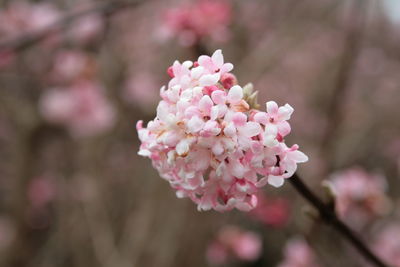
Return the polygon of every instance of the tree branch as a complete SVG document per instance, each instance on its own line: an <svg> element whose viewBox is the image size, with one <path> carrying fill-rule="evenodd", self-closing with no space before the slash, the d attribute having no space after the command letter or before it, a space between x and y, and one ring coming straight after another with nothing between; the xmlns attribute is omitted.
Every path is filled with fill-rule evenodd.
<svg viewBox="0 0 400 267"><path fill-rule="evenodd" d="M348 241L368 260L378 267L389 267L371 251L355 233L345 224L338 218L334 211L330 208L318 197L312 192L297 174L294 174L289 180L292 185L307 201L317 209L320 215L322 220L326 223L330 225Z"/></svg>
<svg viewBox="0 0 400 267"><path fill-rule="evenodd" d="M84 10L76 12L72 12L67 14L53 24L43 29L28 33L6 41L0 42L0 52L17 52L22 51L32 46L41 41L53 33L68 28L72 21L76 20L87 15L95 13L99 13L105 15L109 15L117 11L127 7L135 6L143 2L145 0L125 0L123 1L103 1L99 3L95 4L88 8Z"/></svg>

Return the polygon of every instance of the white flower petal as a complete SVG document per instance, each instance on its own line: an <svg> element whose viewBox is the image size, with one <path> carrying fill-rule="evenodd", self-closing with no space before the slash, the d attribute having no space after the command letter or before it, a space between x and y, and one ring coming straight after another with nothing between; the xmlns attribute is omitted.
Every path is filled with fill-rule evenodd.
<svg viewBox="0 0 400 267"><path fill-rule="evenodd" d="M276 187L281 187L284 183L284 178L282 176L278 176L270 175L268 177L268 183L273 186Z"/></svg>
<svg viewBox="0 0 400 267"><path fill-rule="evenodd" d="M212 60L215 65L219 68L221 68L224 62L224 57L223 59L222 51L219 49L215 51L211 57Z"/></svg>
<svg viewBox="0 0 400 267"><path fill-rule="evenodd" d="M238 103L241 99L242 101L243 95L243 90L240 86L236 85L229 90L227 98L228 101L233 104Z"/></svg>
<svg viewBox="0 0 400 267"><path fill-rule="evenodd" d="M209 74L202 76L199 80L199 85L202 86L208 86L215 85L218 81L220 78L220 74L218 73L214 73L216 74Z"/></svg>

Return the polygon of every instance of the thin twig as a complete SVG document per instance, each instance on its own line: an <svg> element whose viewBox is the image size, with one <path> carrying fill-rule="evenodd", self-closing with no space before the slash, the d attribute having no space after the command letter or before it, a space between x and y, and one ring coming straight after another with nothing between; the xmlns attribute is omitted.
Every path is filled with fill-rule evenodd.
<svg viewBox="0 0 400 267"><path fill-rule="evenodd" d="M124 1L103 1L92 6L84 10L76 12L72 12L67 14L53 24L43 29L24 34L15 38L1 42L0 43L0 52L17 52L22 51L36 44L52 34L61 30L68 28L72 22L80 18L94 13L98 13L106 15L110 15L117 11L129 6L135 6L144 1L145 0L126 0Z"/></svg>
<svg viewBox="0 0 400 267"><path fill-rule="evenodd" d="M319 213L322 220L326 223L330 225L348 241L368 260L378 267L389 267L371 251L355 233L345 224L338 218L334 211L330 208L305 185L301 178L295 173L289 180L293 187L311 204L317 209Z"/></svg>
<svg viewBox="0 0 400 267"><path fill-rule="evenodd" d="M367 1L363 0L356 0L348 18L347 25L348 29L343 53L340 60L338 74L334 86L331 98L327 108L327 116L328 124L323 135L321 144L322 154L326 159L327 162L331 162L330 157L333 155L332 150L339 127L344 118L345 112L344 107L351 83L354 67L360 51L364 33L364 28L367 10L366 9Z"/></svg>

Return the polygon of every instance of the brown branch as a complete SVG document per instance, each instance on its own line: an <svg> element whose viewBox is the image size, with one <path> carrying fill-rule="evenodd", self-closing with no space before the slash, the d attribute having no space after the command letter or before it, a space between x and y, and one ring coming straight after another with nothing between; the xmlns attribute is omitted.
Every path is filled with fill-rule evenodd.
<svg viewBox="0 0 400 267"><path fill-rule="evenodd" d="M326 223L331 226L357 249L365 258L378 267L389 267L369 249L357 235L345 224L338 218L334 211L312 192L297 174L294 174L289 180L293 187L312 205L317 209L319 213L322 220Z"/></svg>
<svg viewBox="0 0 400 267"><path fill-rule="evenodd" d="M340 60L338 74L334 86L330 102L328 103L327 112L328 125L327 126L322 137L321 147L322 153L327 162L331 162L332 149L334 145L334 141L340 125L344 119L345 113L344 107L348 93L356 61L360 52L364 32L364 28L366 14L366 10L365 6L367 1L363 0L356 0L350 14L346 26L348 27L344 50Z"/></svg>
<svg viewBox="0 0 400 267"><path fill-rule="evenodd" d="M65 15L55 23L43 29L24 34L15 38L1 42L0 43L0 52L17 52L22 51L38 43L43 40L47 37L54 33L64 29L68 28L72 22L82 17L95 13L99 13L105 15L111 15L117 11L122 10L127 7L133 7L145 1L143 0L123 0L119 1L103 1L92 6L84 10L76 12L72 12Z"/></svg>

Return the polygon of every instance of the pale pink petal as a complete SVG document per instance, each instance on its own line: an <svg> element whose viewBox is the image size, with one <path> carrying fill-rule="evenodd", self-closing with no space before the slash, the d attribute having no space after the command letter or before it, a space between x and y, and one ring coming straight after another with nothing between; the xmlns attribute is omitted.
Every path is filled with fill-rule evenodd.
<svg viewBox="0 0 400 267"><path fill-rule="evenodd" d="M188 122L187 124L188 132L193 133L199 132L203 127L204 125L204 121L198 117L197 116L193 116Z"/></svg>
<svg viewBox="0 0 400 267"><path fill-rule="evenodd" d="M240 86L236 85L229 90L227 98L228 101L233 104L240 102L241 99L242 101L243 95L243 90Z"/></svg>
<svg viewBox="0 0 400 267"><path fill-rule="evenodd" d="M204 95L199 102L199 109L206 115L210 115L212 106L213 106L213 103L211 99L208 95Z"/></svg>
<svg viewBox="0 0 400 267"><path fill-rule="evenodd" d="M232 137L236 135L236 128L233 123L229 123L224 129L224 134L228 137Z"/></svg>
<svg viewBox="0 0 400 267"><path fill-rule="evenodd" d="M221 68L224 62L224 57L223 59L222 51L219 49L215 51L211 57L212 61L215 65L217 68Z"/></svg>
<svg viewBox="0 0 400 267"><path fill-rule="evenodd" d="M278 107L277 103L273 101L270 101L266 103L266 107L267 113L272 114L276 114L278 111Z"/></svg>
<svg viewBox="0 0 400 267"><path fill-rule="evenodd" d="M236 127L237 126L244 126L247 121L247 117L244 113L240 112L237 112L233 115L232 120Z"/></svg>
<svg viewBox="0 0 400 267"><path fill-rule="evenodd" d="M239 128L239 129L240 134L242 134L247 137L252 137L258 135L262 130L260 124L255 122L247 122L244 126Z"/></svg>
<svg viewBox="0 0 400 267"><path fill-rule="evenodd" d="M278 176L270 175L268 177L268 183L273 186L276 187L281 187L284 183L284 178L282 176Z"/></svg>
<svg viewBox="0 0 400 267"><path fill-rule="evenodd" d="M226 63L221 67L220 72L220 73L224 74L225 73L232 71L234 67L233 64L229 63Z"/></svg>
<svg viewBox="0 0 400 267"><path fill-rule="evenodd" d="M291 130L290 124L286 121L283 121L281 122L277 125L279 134L283 137L289 134Z"/></svg>
<svg viewBox="0 0 400 267"><path fill-rule="evenodd" d="M296 161L298 163L303 163L308 161L308 156L307 156L302 152L297 150L295 151L289 153L291 154L287 155L291 158L289 159Z"/></svg>
<svg viewBox="0 0 400 267"><path fill-rule="evenodd" d="M278 112L278 118L281 120L289 120L294 110L289 104L285 104L285 106L279 107Z"/></svg>
<svg viewBox="0 0 400 267"><path fill-rule="evenodd" d="M274 135L270 135L266 134L268 135L264 135L263 144L268 147L273 147L279 144L280 143L276 140L276 136Z"/></svg>
<svg viewBox="0 0 400 267"><path fill-rule="evenodd" d="M211 97L215 104L225 104L226 98L226 93L224 91L220 90L217 90L212 92Z"/></svg>
<svg viewBox="0 0 400 267"><path fill-rule="evenodd" d="M254 116L254 121L255 121L264 125L265 125L269 122L269 118L267 114L268 113L263 112L257 112Z"/></svg>

